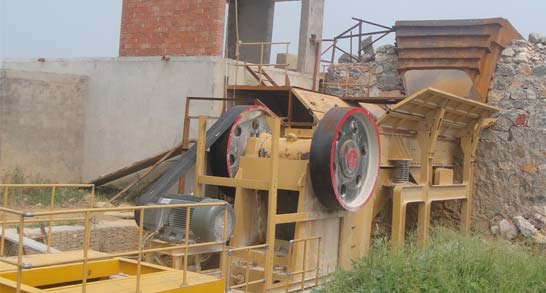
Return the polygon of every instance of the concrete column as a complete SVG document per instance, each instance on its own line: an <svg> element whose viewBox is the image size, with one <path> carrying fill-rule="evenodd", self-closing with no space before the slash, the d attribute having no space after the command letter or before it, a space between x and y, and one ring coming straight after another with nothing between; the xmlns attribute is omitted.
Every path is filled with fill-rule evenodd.
<svg viewBox="0 0 546 293"><path fill-rule="evenodd" d="M272 38L275 2L272 0L238 0L238 17L239 37L242 42L271 42ZM227 44L227 57L235 59L235 54L237 38L236 33L235 8L235 0L230 0L228 21ZM240 51L240 60L253 63L260 63L261 51L260 46L243 46ZM269 63L271 50L270 46L265 46L263 54L264 63Z"/></svg>
<svg viewBox="0 0 546 293"><path fill-rule="evenodd" d="M298 71L305 73L313 73L315 64L316 50L316 44L310 40L314 34L316 40L322 39L323 23L324 0L302 0L299 38L298 59Z"/></svg>

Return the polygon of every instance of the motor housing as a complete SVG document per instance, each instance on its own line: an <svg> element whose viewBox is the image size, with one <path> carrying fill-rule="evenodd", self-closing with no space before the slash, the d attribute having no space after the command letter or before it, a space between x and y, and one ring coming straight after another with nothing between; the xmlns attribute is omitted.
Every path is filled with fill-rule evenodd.
<svg viewBox="0 0 546 293"><path fill-rule="evenodd" d="M219 203L224 205L212 206L201 206L189 208L190 214L190 233L189 238L193 242L219 242L228 240L233 230L235 218L233 209L230 204L222 200L199 196L180 194L171 194L160 197L158 201L146 205L166 205L200 203ZM159 233L156 237L164 241L171 242L180 242L185 241L186 225L187 214L188 208L158 208L156 209L146 209L144 215L144 229ZM227 208L227 235L226 239L223 238L224 228L224 214Z"/></svg>

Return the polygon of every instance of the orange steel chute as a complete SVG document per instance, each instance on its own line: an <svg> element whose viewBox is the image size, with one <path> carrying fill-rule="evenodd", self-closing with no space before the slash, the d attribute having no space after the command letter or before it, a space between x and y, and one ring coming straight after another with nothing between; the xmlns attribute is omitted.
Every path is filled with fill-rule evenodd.
<svg viewBox="0 0 546 293"><path fill-rule="evenodd" d="M424 85L446 90L456 87L465 87L465 82L459 78L453 78L453 71L461 71L466 73L473 84L463 96L486 103L489 85L501 52L507 46L514 40L523 38L511 24L505 18L491 18L490 19L398 21L395 26L397 47L399 58L398 70L404 78L407 88L411 88L413 83L419 83L419 89L423 89ZM439 82L438 75L443 76L442 72L446 73L445 82ZM405 74L411 71L415 71L410 77ZM439 70L434 74L430 74L429 70Z"/></svg>

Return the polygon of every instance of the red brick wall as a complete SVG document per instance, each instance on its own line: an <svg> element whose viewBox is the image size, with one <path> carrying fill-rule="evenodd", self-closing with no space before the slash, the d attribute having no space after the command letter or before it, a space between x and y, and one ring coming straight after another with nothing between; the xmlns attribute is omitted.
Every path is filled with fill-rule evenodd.
<svg viewBox="0 0 546 293"><path fill-rule="evenodd" d="M221 56L224 46L223 40L226 0L123 0L119 56L159 56L163 55L184 56Z"/></svg>

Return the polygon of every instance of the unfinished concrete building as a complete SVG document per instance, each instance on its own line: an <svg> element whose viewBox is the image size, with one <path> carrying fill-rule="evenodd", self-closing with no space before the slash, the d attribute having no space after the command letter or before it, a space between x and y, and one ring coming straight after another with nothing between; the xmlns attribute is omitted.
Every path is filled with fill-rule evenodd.
<svg viewBox="0 0 546 293"><path fill-rule="evenodd" d="M29 177L57 181L87 181L163 151L181 143L187 97L225 97L226 84L257 85L256 66L251 70L242 66L236 66L237 33L234 17L235 5L221 0L193 1L148 1L124 0L121 26L119 58L93 58L24 60L18 59L4 61L0 78L3 98L2 126L7 128L7 121L36 117L31 111L21 112L23 105L9 102L18 100L23 93L16 90L16 84L23 83L43 87L39 91L56 96L63 105L71 105L42 113L45 129L34 132L34 139L50 142L37 146L37 153L50 155L36 161L31 152L19 152L17 145L33 145L30 136L8 137L2 139L0 177L10 174L17 168ZM263 71L274 83L285 84L286 80L292 85L311 89L315 47L312 38L321 39L323 0L304 0L302 4L302 15L299 50L304 58L300 58L299 63L288 66L302 69L285 71L284 67L264 66ZM271 42L275 1L255 1L239 0L238 4L239 40L244 43ZM239 57L240 61L270 63L270 45L264 43L262 55L261 45L241 45ZM70 115L81 117L82 125L71 125L79 133L76 137L52 138L47 131L58 132ZM191 103L192 115L204 114L218 117L222 108L221 102L195 102ZM77 95L66 95L54 84L54 80L77 91ZM28 96L29 103L36 105L46 96ZM194 137L195 122L191 128L191 136ZM65 157L66 153L74 153L75 157ZM228 20L224 18L229 10Z"/></svg>

